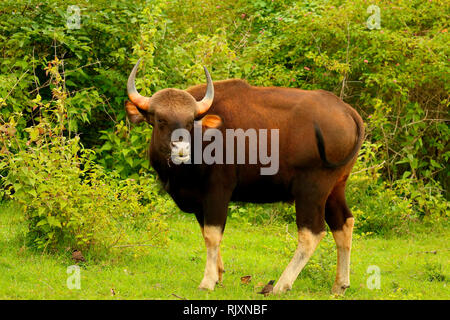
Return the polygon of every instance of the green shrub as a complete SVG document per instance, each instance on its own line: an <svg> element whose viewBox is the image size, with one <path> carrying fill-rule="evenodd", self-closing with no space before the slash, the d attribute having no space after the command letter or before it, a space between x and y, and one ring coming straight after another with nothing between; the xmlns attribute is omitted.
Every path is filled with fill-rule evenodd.
<svg viewBox="0 0 450 320"><path fill-rule="evenodd" d="M148 147L150 143L150 139L152 130L150 126L142 126L136 127L131 130L130 126L120 120L116 125L114 131L102 129L100 139L106 141L103 145L96 149L96 156L97 162L107 169L117 171L122 179L129 178L138 179L139 174L150 170L150 166L148 154Z"/></svg>
<svg viewBox="0 0 450 320"><path fill-rule="evenodd" d="M141 183L132 179L120 180L117 176L106 174L103 168L93 163L90 150L80 149L79 137L69 140L62 139L58 144L54 138L51 144L44 144L21 151L9 159L9 172L3 183L7 186L7 194L23 206L28 229L27 237L33 245L41 249L46 248L53 249L65 246L86 249L110 249L117 245L132 242L130 229L138 228L142 230L139 243L156 244L164 245L164 220L160 212L154 211L154 185Z"/></svg>
<svg viewBox="0 0 450 320"><path fill-rule="evenodd" d="M377 157L381 144L373 144L366 141L363 145L359 158L347 183L346 196L350 207L355 218L355 233L367 233L383 235L398 235L407 234L411 231L417 229L418 221L423 221L432 225L439 229L448 221L449 213L449 205L436 182L430 182L426 185L420 181L408 178L398 179L392 184L382 180L381 170L385 164L385 160L381 162Z"/></svg>
<svg viewBox="0 0 450 320"><path fill-rule="evenodd" d="M108 172L94 161L95 156L93 151L85 148L81 145L79 135L71 138L67 128L69 122L66 101L68 94L64 88L64 83L60 73L61 61L57 59L50 62L48 69L51 76L53 99L45 103L40 100L40 96L33 100L39 110L39 116L34 119L35 124L25 129L26 139L18 139L16 126L20 121L20 113L15 113L4 123L0 125L0 143L2 150L0 157L0 172L7 172L2 178L3 194L20 203L23 207L28 228L27 237L30 243L40 249L56 249L64 247L88 249L104 252L131 242L136 242L140 245L164 245L166 240L165 232L166 228L160 204L161 200L154 177L145 175L138 180L131 179L121 180L115 171ZM137 240L136 236L136 230L140 230Z"/></svg>

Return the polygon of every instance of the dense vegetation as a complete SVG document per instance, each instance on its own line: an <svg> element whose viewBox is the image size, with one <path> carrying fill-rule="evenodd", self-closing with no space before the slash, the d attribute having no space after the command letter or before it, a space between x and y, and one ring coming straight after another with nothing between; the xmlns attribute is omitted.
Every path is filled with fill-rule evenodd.
<svg viewBox="0 0 450 320"><path fill-rule="evenodd" d="M214 79L243 78L255 85L292 87L330 90L357 109L365 121L367 136L347 192L350 204L357 218L356 231L360 234L396 235L415 230L418 225L439 228L447 224L448 214L449 104L449 36L448 32L449 4L445 0L381 1L364 1L232 0L70 1L5 0L0 3L0 169L1 181L0 198L22 203L27 226L26 237L30 244L42 249L57 249L63 246L107 250L131 243L165 245L167 227L162 216L178 210L160 189L145 154L152 128L146 125L132 128L126 118L123 106L126 96L125 83L132 65L142 56L143 62L136 85L147 96L165 87L185 88L204 81L201 65L207 65ZM230 217L250 224L294 221L293 206L278 204L264 206L238 203L231 206ZM372 14L366 10L371 3L380 7L380 29L369 29L366 22ZM75 16L69 5L80 7L80 28L70 28ZM137 228L145 231L136 238L131 237Z"/></svg>

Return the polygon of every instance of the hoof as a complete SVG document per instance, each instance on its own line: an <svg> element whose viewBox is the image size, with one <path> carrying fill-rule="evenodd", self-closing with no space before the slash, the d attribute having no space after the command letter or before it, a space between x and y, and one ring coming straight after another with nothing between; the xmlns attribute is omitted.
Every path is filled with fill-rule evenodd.
<svg viewBox="0 0 450 320"><path fill-rule="evenodd" d="M217 282L217 281L212 280L208 279L203 279L201 283L198 288L201 290L206 290L213 291Z"/></svg>
<svg viewBox="0 0 450 320"><path fill-rule="evenodd" d="M332 288L332 294L339 295L344 295L346 289L350 287L350 285L341 284L337 284L335 283Z"/></svg>
<svg viewBox="0 0 450 320"><path fill-rule="evenodd" d="M292 289L292 286L288 284L281 284L281 286L278 282L273 289L273 294L277 295L280 294L284 293Z"/></svg>

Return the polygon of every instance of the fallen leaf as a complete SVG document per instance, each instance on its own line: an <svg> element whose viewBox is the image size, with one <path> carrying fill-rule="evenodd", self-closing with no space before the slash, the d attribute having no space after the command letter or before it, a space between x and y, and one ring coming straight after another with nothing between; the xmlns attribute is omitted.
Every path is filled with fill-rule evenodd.
<svg viewBox="0 0 450 320"><path fill-rule="evenodd" d="M251 280L251 275L246 275L248 276L244 276L239 279L241 279L241 283L244 284L248 284Z"/></svg>

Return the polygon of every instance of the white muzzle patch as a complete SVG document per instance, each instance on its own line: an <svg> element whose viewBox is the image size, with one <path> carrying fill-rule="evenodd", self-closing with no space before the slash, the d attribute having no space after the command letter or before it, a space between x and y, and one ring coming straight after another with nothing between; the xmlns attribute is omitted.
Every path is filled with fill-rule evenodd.
<svg viewBox="0 0 450 320"><path fill-rule="evenodd" d="M174 164L189 163L190 163L190 157L191 149L190 144L189 142L181 141L172 141L171 144L171 159Z"/></svg>

